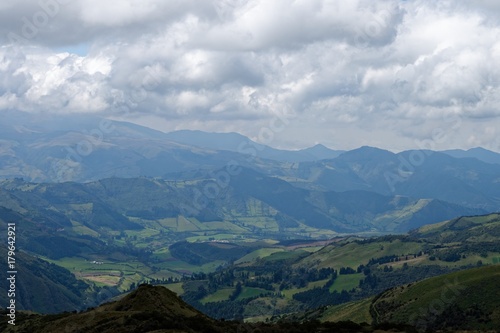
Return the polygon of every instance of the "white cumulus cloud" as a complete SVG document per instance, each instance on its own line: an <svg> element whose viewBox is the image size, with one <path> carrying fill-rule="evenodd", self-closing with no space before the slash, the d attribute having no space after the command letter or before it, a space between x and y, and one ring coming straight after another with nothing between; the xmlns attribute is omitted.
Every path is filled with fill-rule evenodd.
<svg viewBox="0 0 500 333"><path fill-rule="evenodd" d="M470 147L480 145L496 150L500 113L500 7L497 1L404 1L264 0L163 1L155 0L86 1L82 0L7 0L0 3L0 110L15 110L39 113L94 113L147 125L165 131L186 128L214 131L236 131L257 139L260 132L280 113L291 117L285 128L274 134L271 145L290 148L298 148L321 142L335 148L352 148L366 144L397 150L415 148L424 140L431 140L437 149ZM447 131L445 139L433 140L433 132Z"/></svg>

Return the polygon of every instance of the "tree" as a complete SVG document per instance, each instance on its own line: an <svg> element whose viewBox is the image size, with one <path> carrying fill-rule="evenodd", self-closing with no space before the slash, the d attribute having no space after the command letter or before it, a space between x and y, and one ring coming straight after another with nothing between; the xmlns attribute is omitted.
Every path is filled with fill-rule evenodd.
<svg viewBox="0 0 500 333"><path fill-rule="evenodd" d="M236 300L236 298L240 295L242 290L242 286L241 282L237 281L239 282L236 285L236 287L233 293L230 297L229 299L232 301Z"/></svg>

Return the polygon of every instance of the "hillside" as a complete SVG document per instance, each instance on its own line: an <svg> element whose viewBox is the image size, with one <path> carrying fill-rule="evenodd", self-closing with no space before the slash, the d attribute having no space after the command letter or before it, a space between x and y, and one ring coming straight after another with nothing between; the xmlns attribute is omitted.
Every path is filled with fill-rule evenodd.
<svg viewBox="0 0 500 333"><path fill-rule="evenodd" d="M440 223L424 226L410 232L410 236L416 238L423 238L436 243L440 242L444 243L463 242L465 241L470 243L485 242L496 242L500 236L500 213L481 216L464 216Z"/></svg>
<svg viewBox="0 0 500 333"><path fill-rule="evenodd" d="M81 280L76 279L68 270L56 265L18 251L15 255L17 276L16 285L16 308L19 310L30 310L42 313L54 313L71 310L80 310L95 305L98 300L98 290L90 290L90 285ZM0 303L3 305L8 304L9 300L7 297L8 286L5 282L0 285ZM7 258L7 248L2 246L0 249L0 254L3 258Z"/></svg>
<svg viewBox="0 0 500 333"><path fill-rule="evenodd" d="M500 252L500 214L491 214L475 216L466 216L424 226L409 232L407 236L388 236L344 243L332 243L313 253L295 264L299 266L320 268L334 265L348 265L353 267L378 257L405 256L410 253L427 253L411 264L418 265L432 265L440 262L457 267L461 264L475 264L479 260L485 263L496 263L495 254Z"/></svg>
<svg viewBox="0 0 500 333"><path fill-rule="evenodd" d="M500 328L500 288L498 284L500 277L500 265L491 265L438 276L414 283L393 288L380 294L375 297L328 308L322 311L319 317L322 321L334 321L350 319L356 322L373 322L377 324L385 323L411 325L420 330L428 330L432 331L443 330L492 330Z"/></svg>
<svg viewBox="0 0 500 333"><path fill-rule="evenodd" d="M312 330L319 332L329 332L332 328L340 329L344 332L372 332L373 330L368 326L363 327L355 324L320 324L316 322L269 324L260 323L254 324L246 324L234 321L216 321L206 316L185 303L172 292L165 288L146 285L141 285L134 291L120 300L115 302L105 304L97 308L79 313L66 313L49 316L42 316L34 314L20 314L15 326L8 325L5 320L0 323L0 331L7 333L44 333L63 332L74 333L78 332L95 333L116 333L149 332L161 333L174 332L264 332L302 332Z"/></svg>
<svg viewBox="0 0 500 333"><path fill-rule="evenodd" d="M179 299L176 295L165 288L143 285L134 292L115 302L106 304L94 309L85 312L73 314L69 313L51 316L25 315L18 319L18 323L13 327L2 322L3 326L2 332L38 332L42 333L63 332L98 332L102 333L113 332L147 332L161 329L161 332L181 331L186 332L198 331L204 328L217 332L221 330L214 330L214 322Z"/></svg>
<svg viewBox="0 0 500 333"><path fill-rule="evenodd" d="M387 291L376 297L371 306L371 312L375 322L380 323L384 322L409 324L421 329L437 330L442 329L452 329L456 330L473 329L489 330L500 328L500 287L498 283L500 279L500 264L478 268L449 274L428 279L411 285L398 287Z"/></svg>
<svg viewBox="0 0 500 333"><path fill-rule="evenodd" d="M245 318L265 319L270 317L300 320L304 312L310 311L317 314L317 309L326 306L337 308L336 320L352 320L359 323L371 321L369 312L365 311L366 300L394 287L416 282L433 277L477 267L497 265L500 261L500 242L498 236L490 236L486 238L452 238L447 242L425 235L419 236L413 235L394 235L362 239L355 237L337 237L324 244L302 241L285 241L256 250L222 270L206 274L196 274L191 280L166 286L182 290L182 297L192 305L215 318L234 318L241 312ZM455 235L468 235L469 231L480 227L489 229L497 223L498 214L461 218L469 221ZM421 228L426 229L441 228L441 234L449 234L456 224L453 220ZM290 317L289 313L297 314Z"/></svg>

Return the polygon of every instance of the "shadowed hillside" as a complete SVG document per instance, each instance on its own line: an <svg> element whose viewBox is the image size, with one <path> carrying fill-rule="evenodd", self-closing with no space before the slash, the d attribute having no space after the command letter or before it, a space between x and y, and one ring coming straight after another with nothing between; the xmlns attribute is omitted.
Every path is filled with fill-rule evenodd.
<svg viewBox="0 0 500 333"><path fill-rule="evenodd" d="M265 324L263 323L249 324L233 321L216 321L204 315L185 303L174 293L163 287L146 285L142 285L133 292L119 300L82 313L66 313L55 315L44 316L33 314L19 314L15 326L8 325L4 320L0 325L0 331L5 332L32 333L77 332L94 333L171 332L271 332L304 332L308 331L325 332L337 331L342 332L372 332L371 327L358 325L350 322L321 324L317 322Z"/></svg>
<svg viewBox="0 0 500 333"><path fill-rule="evenodd" d="M17 277L16 284L16 305L19 310L27 309L43 313L54 313L70 309L82 309L93 304L92 296L88 289L90 286L82 280L77 280L74 275L64 268L21 252L16 252L15 256L16 262ZM3 305L8 304L9 300L7 297L8 292L7 283L0 284L0 303ZM3 258L7 258L7 248L2 246L0 249L0 254Z"/></svg>

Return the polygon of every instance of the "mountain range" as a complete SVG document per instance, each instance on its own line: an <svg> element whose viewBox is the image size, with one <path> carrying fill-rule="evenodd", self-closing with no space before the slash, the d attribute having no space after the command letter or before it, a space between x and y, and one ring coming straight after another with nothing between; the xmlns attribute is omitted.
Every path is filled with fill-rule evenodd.
<svg viewBox="0 0 500 333"><path fill-rule="evenodd" d="M424 150L414 150L395 153L372 147L363 147L349 151L332 150L320 145L307 149L295 151L278 150L255 142L239 134L233 133L208 133L197 131L181 131L165 133L133 124L92 117L64 116L57 118L34 117L17 113L7 116L1 125L0 140L0 178L21 178L35 182L94 181L111 177L132 178L140 176L182 180L207 177L224 168L233 167L247 168L266 175L284 180L296 187L314 190L342 192L356 190L372 192L388 196L403 196L418 199L436 199L463 206L490 211L500 210L500 169L498 165L500 154L478 148L466 151L454 150L439 152Z"/></svg>
<svg viewBox="0 0 500 333"><path fill-rule="evenodd" d="M202 231L209 232L224 231L236 234L251 236L268 234L278 238L303 235L321 230L330 236L339 233L372 233L405 232L411 229L459 216L485 213L485 210L450 203L437 199L418 199L402 196L384 195L368 191L356 190L342 192L326 191L298 188L279 178L266 176L250 169L241 169L239 173L231 177L227 183L218 184L216 179L210 177L187 181L144 178L113 178L84 183L32 183L17 179L0 181L0 219L7 221L11 215L24 222L23 231L31 230L28 247L51 257L71 255L78 247L103 248L102 237L111 232L121 232L125 230L142 230L156 223L164 231L183 231L182 238ZM192 225L183 230L178 228L178 222L166 222L183 219ZM85 241L75 238L82 234L87 234Z"/></svg>

